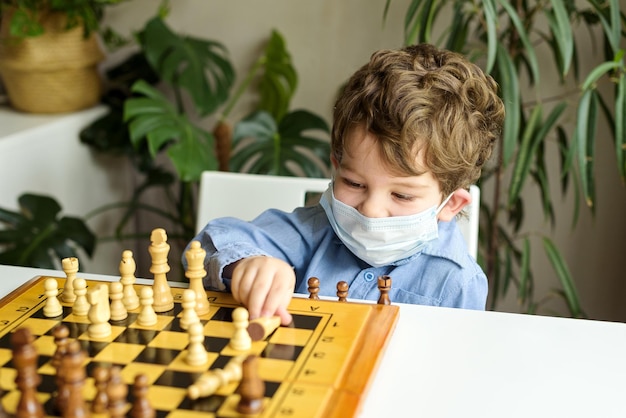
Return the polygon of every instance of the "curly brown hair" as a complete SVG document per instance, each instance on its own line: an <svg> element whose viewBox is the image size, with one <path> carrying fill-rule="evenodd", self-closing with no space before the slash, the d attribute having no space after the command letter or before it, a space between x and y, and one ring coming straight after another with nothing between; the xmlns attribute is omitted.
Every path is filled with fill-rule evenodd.
<svg viewBox="0 0 626 418"><path fill-rule="evenodd" d="M346 148L345 139L349 131L356 126L362 125L376 137L386 165L400 175L418 175L429 169L439 182L444 196L460 188L467 188L479 179L483 165L491 156L495 143L500 137L504 120L504 106L498 95L498 85L492 78L460 54L440 49L428 44L420 44L397 50L381 50L374 53L369 61L352 76L342 90L334 109L331 145L333 157L340 163ZM419 151L423 152L425 167L419 167L415 161Z"/></svg>

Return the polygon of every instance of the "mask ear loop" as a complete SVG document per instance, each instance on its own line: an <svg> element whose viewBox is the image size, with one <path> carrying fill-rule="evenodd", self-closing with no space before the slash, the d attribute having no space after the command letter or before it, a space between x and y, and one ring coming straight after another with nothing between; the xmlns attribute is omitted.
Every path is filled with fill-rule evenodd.
<svg viewBox="0 0 626 418"><path fill-rule="evenodd" d="M448 202L453 195L455 193L450 193L446 198L437 208L435 214L438 215Z"/></svg>

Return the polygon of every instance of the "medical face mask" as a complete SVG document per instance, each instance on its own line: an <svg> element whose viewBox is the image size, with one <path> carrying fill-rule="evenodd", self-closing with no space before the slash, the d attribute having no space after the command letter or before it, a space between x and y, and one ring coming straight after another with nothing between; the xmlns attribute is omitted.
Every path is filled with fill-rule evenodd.
<svg viewBox="0 0 626 418"><path fill-rule="evenodd" d="M453 194L449 195L441 205L433 207L414 215L379 218L370 218L363 215L356 209L335 199L332 183L324 193L320 201L335 232L342 242L358 257L374 267L381 267L411 256L422 250L426 243L438 237L438 225L437 216Z"/></svg>

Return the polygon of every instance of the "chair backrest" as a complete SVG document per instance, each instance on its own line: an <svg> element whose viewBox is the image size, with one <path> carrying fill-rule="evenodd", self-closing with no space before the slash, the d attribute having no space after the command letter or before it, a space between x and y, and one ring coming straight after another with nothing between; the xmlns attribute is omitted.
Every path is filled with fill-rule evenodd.
<svg viewBox="0 0 626 418"><path fill-rule="evenodd" d="M471 185L469 190L472 198L471 203L464 210L467 216L467 217L459 219L457 223L466 241L469 254L476 259L477 255L478 247L479 221L480 215L480 191L479 187L475 185Z"/></svg>
<svg viewBox="0 0 626 418"><path fill-rule="evenodd" d="M286 211L291 211L297 207L306 205L309 196L323 193L328 187L330 179L264 175L211 171L204 171L201 177L199 193L199 201L196 228L198 232L212 219L220 217L230 216L250 221L266 209L274 208ZM314 204L319 200L314 198Z"/></svg>
<svg viewBox="0 0 626 418"><path fill-rule="evenodd" d="M214 171L204 171L201 177L199 193L199 201L196 228L198 233L210 220L220 217L230 216L250 221L266 209L273 208L290 211L297 207L305 205L309 196L322 193L327 189L330 179L294 177L237 173ZM480 197L479 187L471 186L472 203L465 209L468 215L468 219L461 219L458 223L468 245L469 253L476 258L478 239L478 221ZM313 203L318 202L315 198Z"/></svg>

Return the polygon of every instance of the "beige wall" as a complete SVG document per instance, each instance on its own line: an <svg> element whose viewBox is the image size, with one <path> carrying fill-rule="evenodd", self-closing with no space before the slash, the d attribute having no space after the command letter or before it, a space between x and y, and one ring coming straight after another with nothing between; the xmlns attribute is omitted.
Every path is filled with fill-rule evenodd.
<svg viewBox="0 0 626 418"><path fill-rule="evenodd" d="M240 77L246 72L269 36L272 29L277 29L285 38L299 75L300 83L291 108L304 108L323 116L330 122L330 113L335 93L340 84L377 49L401 46L403 19L408 0L393 0L387 24L382 28L383 0L247 0L172 0L172 10L167 22L175 31L220 41L227 47ZM591 318L626 321L626 282L621 268L626 232L626 192L617 178L611 142L606 136L599 140L597 169L598 187L598 202L595 220L583 206L577 230L571 230L573 195L560 200L558 188L554 188L557 219L557 227L551 235L565 255L575 279L583 306ZM109 10L107 18L112 26L124 33L140 28L159 4L159 0L134 0ZM538 285L536 295L545 295L558 284L538 239L533 249L534 271ZM550 227L543 219L536 190L530 187L526 194L528 201L528 219L523 228L532 234L550 232ZM499 310L516 311L514 294ZM242 105L232 115L232 123L243 116L248 110ZM561 303L549 303L549 307L557 314L565 312ZM587 57L592 52L580 50L580 57ZM553 164L556 171L559 161L555 159Z"/></svg>

